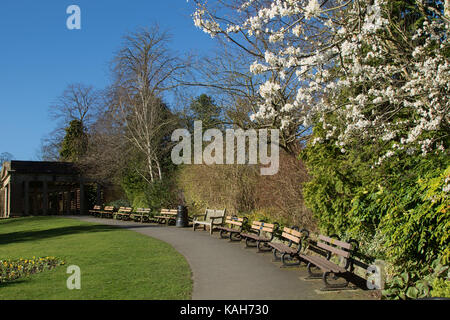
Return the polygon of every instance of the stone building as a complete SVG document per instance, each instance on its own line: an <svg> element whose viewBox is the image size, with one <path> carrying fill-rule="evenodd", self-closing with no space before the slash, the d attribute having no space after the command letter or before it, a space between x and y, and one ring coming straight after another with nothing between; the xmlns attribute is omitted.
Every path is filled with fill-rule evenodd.
<svg viewBox="0 0 450 320"><path fill-rule="evenodd" d="M80 172L73 163L61 162L13 161L3 163L0 175L0 218L5 218L18 216L37 215L56 215L85 214L88 209L94 202L100 204L102 195L100 186L83 178ZM92 196L87 197L86 188L89 188L92 195L92 190L96 190L92 201Z"/></svg>

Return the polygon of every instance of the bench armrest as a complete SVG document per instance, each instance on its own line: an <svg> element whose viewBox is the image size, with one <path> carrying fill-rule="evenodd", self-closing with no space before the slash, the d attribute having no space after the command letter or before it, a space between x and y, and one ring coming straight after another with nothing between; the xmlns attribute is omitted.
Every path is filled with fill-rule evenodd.
<svg viewBox="0 0 450 320"><path fill-rule="evenodd" d="M214 225L222 225L223 223L223 217L211 217L211 224ZM215 221L218 220L219 220L220 218L220 221Z"/></svg>
<svg viewBox="0 0 450 320"><path fill-rule="evenodd" d="M203 214L199 214L201 215L194 215L192 216L192 220L198 220L199 217L203 217L203 221L205 217L205 215Z"/></svg>

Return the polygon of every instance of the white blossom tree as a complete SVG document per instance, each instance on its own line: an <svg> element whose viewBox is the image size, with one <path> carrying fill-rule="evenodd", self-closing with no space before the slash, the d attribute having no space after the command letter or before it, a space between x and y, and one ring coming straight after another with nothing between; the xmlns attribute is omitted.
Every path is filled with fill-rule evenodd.
<svg viewBox="0 0 450 320"><path fill-rule="evenodd" d="M254 74L271 74L259 88L261 99L258 110L251 117L256 122L277 119L280 128L284 130L295 124L307 127L320 123L327 132L326 139L334 138L344 153L347 144L359 139L366 141L384 141L391 149L379 158L379 162L400 150L424 153L445 151L444 139L448 139L450 75L448 30L449 24L449 1L439 1L413 0L404 2L406 8L402 13L395 10L396 1L380 0L277 0L271 1L237 0L224 2L220 0L215 8L202 1L195 1L196 10L193 15L195 25L212 36L225 39L255 58L249 69ZM284 92L292 87L292 74L300 85L296 87L295 98L286 100ZM327 115L332 113L343 125L339 128L327 120ZM262 37L269 39L270 45L260 46L257 41ZM414 27L409 27L407 19L413 19ZM343 91L348 94L343 98Z"/></svg>

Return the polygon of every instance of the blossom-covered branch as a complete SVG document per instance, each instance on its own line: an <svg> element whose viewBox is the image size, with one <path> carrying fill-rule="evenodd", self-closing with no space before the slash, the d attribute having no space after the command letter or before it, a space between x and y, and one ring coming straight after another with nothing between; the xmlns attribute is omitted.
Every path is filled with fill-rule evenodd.
<svg viewBox="0 0 450 320"><path fill-rule="evenodd" d="M193 15L195 25L212 36L227 39L254 57L255 61L248 68L254 74L271 74L259 89L261 100L258 111L251 116L254 121L272 121L284 129L300 124L305 127L321 123L326 131L325 139L334 139L344 153L346 145L360 139L371 141L383 141L391 147L390 151L380 157L380 161L400 150L425 153L432 151L444 151L446 147L444 141L448 139L450 75L448 29L449 24L443 2L433 1L408 1L408 9L401 12L395 7L396 1L378 0L330 1L306 0L287 0L261 1L248 0L220 3L219 9L210 10L205 2L195 1L197 9ZM284 91L292 87L290 74L294 74L298 84L294 98L287 99ZM264 47L255 45L260 37L270 40ZM328 114L333 114L333 124L328 119Z"/></svg>

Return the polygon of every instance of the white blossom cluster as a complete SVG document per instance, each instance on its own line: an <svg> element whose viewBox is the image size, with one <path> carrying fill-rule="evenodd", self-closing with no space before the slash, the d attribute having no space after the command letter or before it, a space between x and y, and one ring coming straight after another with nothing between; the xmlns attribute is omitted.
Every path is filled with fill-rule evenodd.
<svg viewBox="0 0 450 320"><path fill-rule="evenodd" d="M450 63L443 51L449 52L448 19L426 19L411 37L399 30L397 37L392 36L393 28L388 18L389 0L341 0L329 1L307 0L274 0L265 6L261 6L240 25L230 23L222 25L206 13L206 5L197 3L197 9L193 16L195 25L212 36L240 32L247 37L265 35L270 42L279 45L265 50L264 59L258 58L250 67L250 72L260 74L277 72L277 80L270 79L258 89L263 102L251 119L255 121L279 118L282 130L294 121L306 127L322 122L327 133L326 139L334 138L345 153L345 146L356 138L370 141L381 140L391 145L392 149L379 158L379 163L395 154L395 150L405 150L410 154L416 152L423 153L445 151L437 131L449 128ZM294 100L288 101L281 99L285 76L293 69L300 84ZM341 130L327 123L326 114L335 113L345 128ZM255 5L255 0L247 0L241 6L240 11ZM338 99L343 91L353 93L344 100ZM425 3L417 0L418 5ZM320 138L313 142L322 142Z"/></svg>

